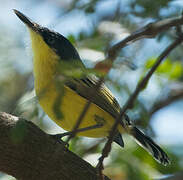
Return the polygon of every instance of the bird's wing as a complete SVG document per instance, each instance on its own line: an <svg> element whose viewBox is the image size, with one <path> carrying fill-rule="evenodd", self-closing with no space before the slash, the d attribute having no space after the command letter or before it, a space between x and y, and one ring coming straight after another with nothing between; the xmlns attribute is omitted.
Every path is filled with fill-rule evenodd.
<svg viewBox="0 0 183 180"><path fill-rule="evenodd" d="M94 93L98 79L94 76L90 77L87 77L79 79L74 79L67 81L65 85L66 85L77 93L81 96L89 100L98 106L103 109L115 118L116 118L119 113L120 109L120 107L116 99L112 94L110 90L106 87L104 83L101 85L100 90L96 91L98 92L94 94Z"/></svg>
<svg viewBox="0 0 183 180"><path fill-rule="evenodd" d="M79 79L73 79L69 81L66 82L66 85L77 93L81 96L89 100L110 114L112 117L117 118L118 114L119 116L120 107L117 101L113 95L112 94L110 90L106 87L104 83L101 85L99 90L95 93L96 90L95 90L98 80L95 76L91 76L93 77L87 77ZM124 144L123 140L122 135L118 132L114 138L114 140L112 140L122 147L124 147Z"/></svg>

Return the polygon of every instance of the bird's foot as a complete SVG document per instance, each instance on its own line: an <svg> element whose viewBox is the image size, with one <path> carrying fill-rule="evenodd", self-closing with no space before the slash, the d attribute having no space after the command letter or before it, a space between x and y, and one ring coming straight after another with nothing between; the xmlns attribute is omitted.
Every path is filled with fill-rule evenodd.
<svg viewBox="0 0 183 180"><path fill-rule="evenodd" d="M57 141L58 142L63 145L67 148L69 147L69 143L66 142L62 140L63 137L69 135L67 134L68 132L65 133L52 135Z"/></svg>

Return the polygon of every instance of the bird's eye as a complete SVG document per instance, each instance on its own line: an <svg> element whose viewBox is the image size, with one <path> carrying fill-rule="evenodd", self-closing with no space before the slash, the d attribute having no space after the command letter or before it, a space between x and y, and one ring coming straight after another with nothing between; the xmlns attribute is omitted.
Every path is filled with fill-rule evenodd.
<svg viewBox="0 0 183 180"><path fill-rule="evenodd" d="M47 40L48 43L50 44L54 44L55 42L55 38L53 37L49 37Z"/></svg>

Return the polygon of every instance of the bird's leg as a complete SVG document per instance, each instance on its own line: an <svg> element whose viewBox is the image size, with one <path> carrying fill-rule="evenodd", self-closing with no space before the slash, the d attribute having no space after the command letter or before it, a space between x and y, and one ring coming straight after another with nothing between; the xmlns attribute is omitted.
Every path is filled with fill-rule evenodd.
<svg viewBox="0 0 183 180"><path fill-rule="evenodd" d="M53 135L58 139L59 142L61 139L62 138L65 136L68 136L73 134L74 133L78 133L94 129L100 128L104 125L105 121L104 119L96 115L95 114L94 118L96 122L96 124L91 126L86 127L77 129L73 131L65 132L65 133Z"/></svg>
<svg viewBox="0 0 183 180"><path fill-rule="evenodd" d="M54 135L58 137L58 138L62 138L62 137L71 135L76 132L76 133L83 132L85 131L94 129L99 128L103 126L102 124L95 124L97 125L90 126L83 128L76 129L75 131L71 131L60 134L58 134Z"/></svg>

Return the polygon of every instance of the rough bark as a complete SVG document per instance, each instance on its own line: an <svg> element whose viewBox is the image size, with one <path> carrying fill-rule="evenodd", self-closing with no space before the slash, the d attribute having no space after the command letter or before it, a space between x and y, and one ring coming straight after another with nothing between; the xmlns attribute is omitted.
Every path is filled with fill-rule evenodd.
<svg viewBox="0 0 183 180"><path fill-rule="evenodd" d="M0 113L0 171L5 173L11 175L20 180L87 180L98 180L97 171L88 163L67 149L64 144L60 143L52 136L45 133L41 130L35 125L31 122L11 115L3 112L4 113ZM105 177L105 180L109 180L109 178Z"/></svg>

